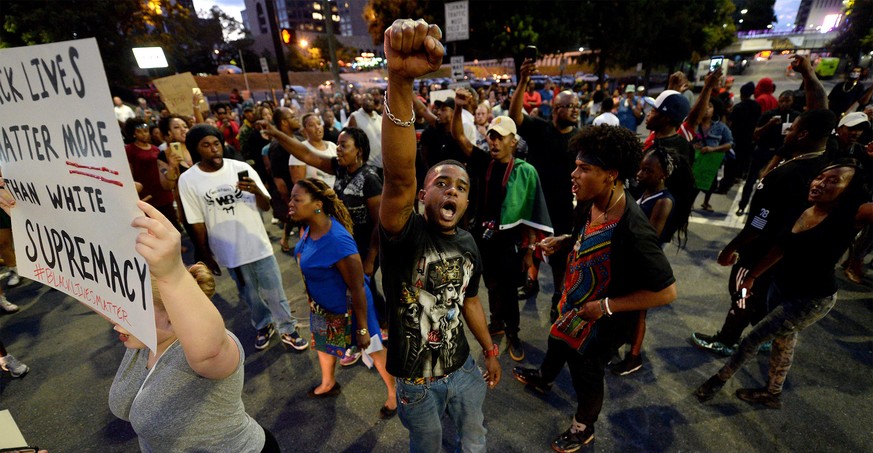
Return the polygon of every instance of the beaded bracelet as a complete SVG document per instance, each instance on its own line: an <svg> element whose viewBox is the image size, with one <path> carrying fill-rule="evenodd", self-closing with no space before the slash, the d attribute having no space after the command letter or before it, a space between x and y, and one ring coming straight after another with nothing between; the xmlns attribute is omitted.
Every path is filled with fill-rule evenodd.
<svg viewBox="0 0 873 453"><path fill-rule="evenodd" d="M392 114L389 108L388 103L387 93L383 101L384 107L385 112L387 116L396 126L401 127L409 127L413 125L416 118L414 109L412 113L412 118L408 121L402 121Z"/></svg>

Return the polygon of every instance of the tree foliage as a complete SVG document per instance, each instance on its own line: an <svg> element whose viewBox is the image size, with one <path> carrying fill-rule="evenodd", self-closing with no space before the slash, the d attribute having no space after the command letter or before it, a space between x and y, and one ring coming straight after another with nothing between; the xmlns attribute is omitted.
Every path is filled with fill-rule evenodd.
<svg viewBox="0 0 873 453"><path fill-rule="evenodd" d="M847 55L856 65L860 60L861 54L873 51L873 15L873 0L852 0L846 5L845 18L839 30L839 34L831 44L833 52L838 55Z"/></svg>
<svg viewBox="0 0 873 453"><path fill-rule="evenodd" d="M735 6L735 10L732 15L739 31L762 30L767 29L767 26L777 21L774 10L775 0L732 0ZM740 13L744 10L747 10L745 14ZM739 20L744 20L740 24Z"/></svg>
<svg viewBox="0 0 873 453"><path fill-rule="evenodd" d="M690 2L682 0L564 0L512 2L485 0L469 0L470 40L448 43L447 54L464 54L466 59L518 57L527 45L537 45L541 54L573 51L581 46L597 51L591 56L602 74L606 67L617 66L629 67L641 62L647 67L654 65L672 67L681 62L708 54L733 42L736 30L732 17L734 6L732 0L697 0ZM370 0L363 17L368 20L374 43L381 43L383 31L397 18L422 17L430 22L444 26L444 3L431 1L409 2L398 0ZM772 0L744 0L748 2L765 3Z"/></svg>
<svg viewBox="0 0 873 453"><path fill-rule="evenodd" d="M110 84L116 86L129 86L135 83L134 71L137 67L131 48L143 46L159 46L163 48L170 66L166 71L153 71L152 75L167 75L176 72L214 72L216 61L213 50L223 46L222 25L231 25L226 14L215 8L208 13L216 20L201 19L177 2L166 0L3 0L0 4L0 47L14 47L88 38L96 38ZM228 59L235 57L228 52Z"/></svg>

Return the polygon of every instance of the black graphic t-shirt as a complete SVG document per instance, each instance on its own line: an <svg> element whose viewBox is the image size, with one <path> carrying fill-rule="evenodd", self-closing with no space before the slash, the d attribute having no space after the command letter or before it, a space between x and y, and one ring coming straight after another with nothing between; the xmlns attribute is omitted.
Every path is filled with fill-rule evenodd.
<svg viewBox="0 0 873 453"><path fill-rule="evenodd" d="M370 214L367 202L373 197L380 196L382 191L382 182L376 171L375 167L365 164L353 173L349 173L345 168L338 165L337 158L332 158L332 164L336 178L333 188L346 207L353 222L353 235L360 255L363 260L370 249L371 237L375 223Z"/></svg>
<svg viewBox="0 0 873 453"><path fill-rule="evenodd" d="M400 234L389 238L381 228L380 251L384 288L388 310L389 329L387 369L392 375L401 378L436 377L446 375L461 367L469 355L469 346L465 337L461 310L465 299L477 296L481 271L481 261L478 250L470 233L460 229L453 235L443 234L430 228L421 215L413 214Z"/></svg>

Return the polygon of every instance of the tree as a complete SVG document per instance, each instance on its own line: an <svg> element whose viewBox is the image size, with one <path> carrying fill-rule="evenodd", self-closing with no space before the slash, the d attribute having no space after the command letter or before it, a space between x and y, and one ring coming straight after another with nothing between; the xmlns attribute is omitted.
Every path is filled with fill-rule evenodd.
<svg viewBox="0 0 873 453"><path fill-rule="evenodd" d="M858 64L862 54L873 51L873 15L873 0L850 0L846 5L844 20L839 29L839 34L831 43L832 50L835 54L847 56L854 64Z"/></svg>
<svg viewBox="0 0 873 453"><path fill-rule="evenodd" d="M382 44L384 32L397 18L422 18L429 23L435 23L435 11L443 9L443 2L426 0L415 1L397 0L370 0L364 8L363 15L368 24L368 30L375 44Z"/></svg>
<svg viewBox="0 0 873 453"><path fill-rule="evenodd" d="M536 45L542 54L571 51L583 46L594 50L592 57L601 78L607 67L617 66L630 67L642 62L648 71L654 66L664 65L669 67L727 46L735 39L736 29L731 15L734 11L732 0L696 0L691 2L678 0L569 0L511 2L470 0L469 5L470 40L448 43L448 54L463 54L467 59L513 57L520 63L521 51L528 45ZM364 13L375 43L381 43L383 30L397 17L422 17L432 23L444 25L444 3L427 1L415 3L396 0L371 0ZM748 2L765 3L773 0L744 0Z"/></svg>
<svg viewBox="0 0 873 453"><path fill-rule="evenodd" d="M328 56L330 47L328 37L325 35L318 35L309 46L313 49L318 49L320 53L319 57L321 61L318 67L324 67L329 69L330 65L330 58L321 58L321 56ZM359 49L345 46L334 35L333 38L336 52L337 60L346 63L354 61L355 57L359 55Z"/></svg>
<svg viewBox="0 0 873 453"><path fill-rule="evenodd" d="M734 23L736 23L739 31L762 30L767 29L768 26L777 21L774 10L775 0L733 0L735 10L732 15ZM742 23L738 22L742 19ZM743 13L744 9L747 12Z"/></svg>
<svg viewBox="0 0 873 453"><path fill-rule="evenodd" d="M211 59L214 46L223 44L220 20L200 19L178 1L159 0L4 0L0 9L0 47L13 47L95 37L99 47L110 86L125 87L137 82L134 72L137 66L130 49L142 46L159 46L163 48L170 65L168 70L152 72L170 74L176 71L213 72L215 67Z"/></svg>

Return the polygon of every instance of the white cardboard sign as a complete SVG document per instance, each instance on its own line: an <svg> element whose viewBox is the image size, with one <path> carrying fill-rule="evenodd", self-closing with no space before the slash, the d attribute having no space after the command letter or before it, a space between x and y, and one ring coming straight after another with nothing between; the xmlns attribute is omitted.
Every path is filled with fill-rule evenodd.
<svg viewBox="0 0 873 453"><path fill-rule="evenodd" d="M145 261L135 250L135 240L139 230L130 227L131 220L143 214L136 207L137 194L112 106L112 100L96 40L88 39L0 50L0 161L7 189L17 201L12 213L12 223L19 274L72 296L91 309L126 329L154 351L156 347L155 323L149 269Z"/></svg>

